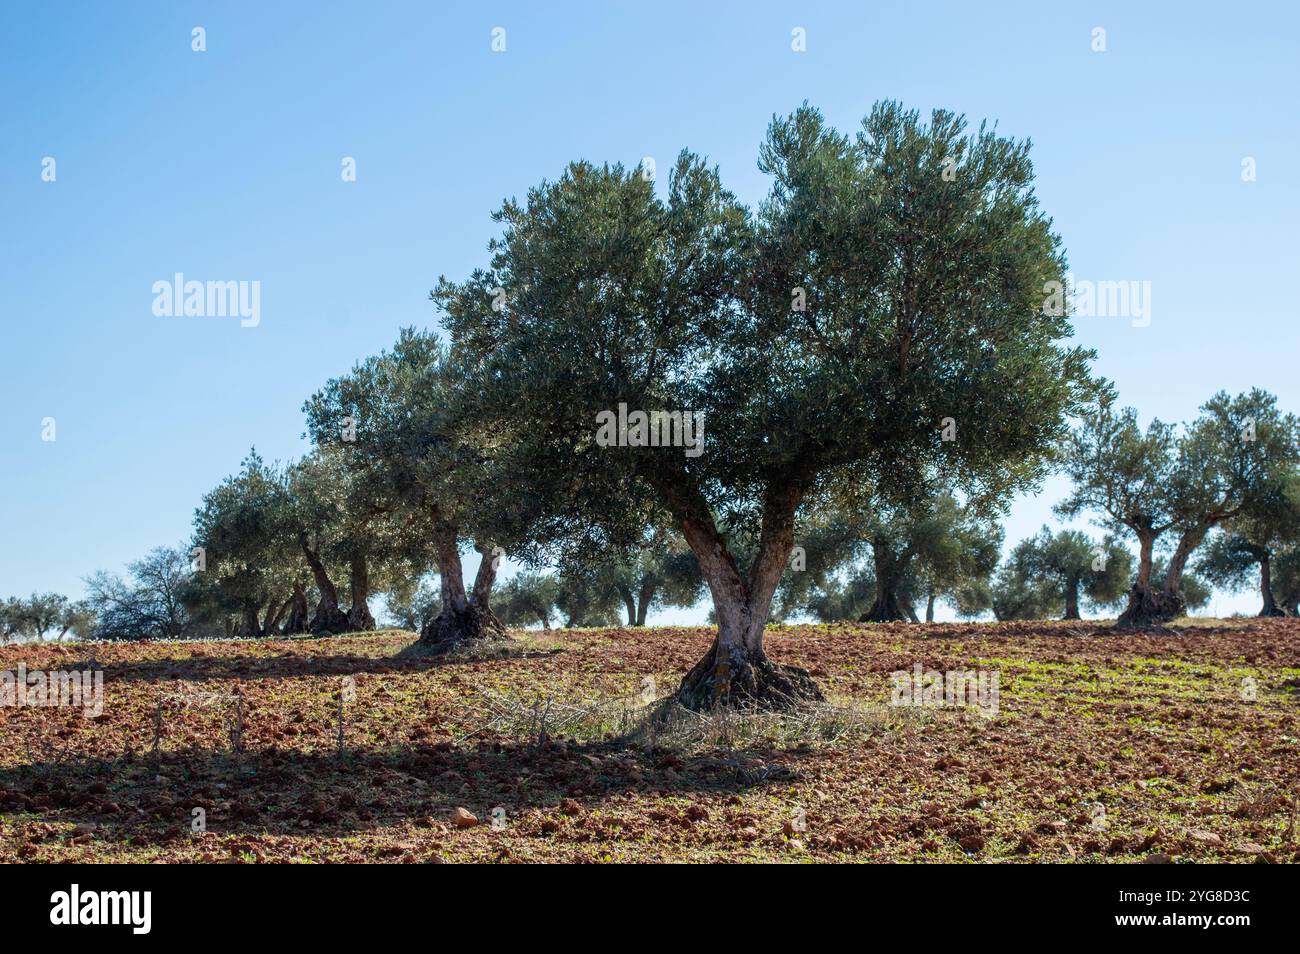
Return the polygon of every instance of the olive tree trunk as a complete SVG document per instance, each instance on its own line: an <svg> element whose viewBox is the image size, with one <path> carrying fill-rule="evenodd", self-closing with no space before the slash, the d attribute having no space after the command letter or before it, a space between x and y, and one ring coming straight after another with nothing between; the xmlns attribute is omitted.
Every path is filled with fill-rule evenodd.
<svg viewBox="0 0 1300 954"><path fill-rule="evenodd" d="M293 599L291 598L281 601L273 601L268 608L266 619L263 629L263 635L270 636L276 634L282 620L292 605Z"/></svg>
<svg viewBox="0 0 1300 954"><path fill-rule="evenodd" d="M859 622L916 621L915 613L898 598L906 566L906 558L892 554L887 541L877 540L872 545L876 584L875 599L870 609L859 617Z"/></svg>
<svg viewBox="0 0 1300 954"><path fill-rule="evenodd" d="M340 610L337 590L329 577L319 556L309 545L305 535L300 535L300 544L312 573L319 593L319 598L315 613L311 621L310 628L314 634L347 632L348 626L347 616Z"/></svg>
<svg viewBox="0 0 1300 954"><path fill-rule="evenodd" d="M262 636L262 630L258 615L259 609L258 605L250 600L244 603L242 612L243 620L239 632L240 638L256 638Z"/></svg>
<svg viewBox="0 0 1300 954"><path fill-rule="evenodd" d="M1271 572L1271 555L1265 550L1260 558L1260 588L1263 604L1259 616L1263 617L1287 615L1278 605L1272 592Z"/></svg>
<svg viewBox="0 0 1300 954"><path fill-rule="evenodd" d="M709 651L684 677L675 698L680 705L698 711L724 707L784 709L824 698L806 670L772 663L764 651L764 632L775 590L786 567L794 542L794 514L802 494L792 486L778 492L770 492L765 503L758 553L746 579L700 498L686 505L676 498L683 534L698 561L713 600L717 624L715 640Z"/></svg>
<svg viewBox="0 0 1300 954"><path fill-rule="evenodd" d="M284 630L285 635L303 633L309 631L309 611L305 589L301 584L295 582L291 599L290 611L285 621Z"/></svg>
<svg viewBox="0 0 1300 954"><path fill-rule="evenodd" d="M352 631L369 631L377 627L368 605L369 591L368 565L364 556L352 556L349 566L349 576L351 603L347 616L348 627Z"/></svg>
<svg viewBox="0 0 1300 954"><path fill-rule="evenodd" d="M1068 620L1077 620L1081 619L1079 607L1079 592L1080 582L1078 578L1071 578L1066 582L1065 591L1065 611L1063 619Z"/></svg>
<svg viewBox="0 0 1300 954"><path fill-rule="evenodd" d="M649 607L653 601L655 593L655 588L652 583L644 581L638 592L638 601L636 613L636 626L646 626Z"/></svg>
<svg viewBox="0 0 1300 954"><path fill-rule="evenodd" d="M490 610L490 595L497 571L497 561L492 549L483 544L475 544L482 557L474 583L472 599L466 590L456 528L442 520L436 520L433 539L441 583L441 612L422 628L420 643L426 647L441 650L475 640L508 638L505 628Z"/></svg>
<svg viewBox="0 0 1300 954"><path fill-rule="evenodd" d="M1118 619L1117 625L1124 628L1142 628L1160 625L1173 619L1184 611L1184 604L1176 589L1172 598L1165 589L1154 587L1151 582L1154 543L1158 533L1144 529L1137 531L1140 551L1137 577L1130 591L1128 605ZM1175 580L1180 582L1182 569L1190 552L1190 548L1182 557L1175 574L1175 564L1172 559L1166 577L1166 588L1172 572Z"/></svg>

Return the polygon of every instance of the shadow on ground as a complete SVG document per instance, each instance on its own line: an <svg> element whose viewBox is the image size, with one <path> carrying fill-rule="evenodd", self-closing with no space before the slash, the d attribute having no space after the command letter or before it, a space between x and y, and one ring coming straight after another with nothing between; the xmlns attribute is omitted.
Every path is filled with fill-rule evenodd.
<svg viewBox="0 0 1300 954"><path fill-rule="evenodd" d="M482 655L406 656L321 655L313 656L290 654L267 656L240 655L232 656L199 656L97 665L103 671L105 681L193 681L405 673L513 659L543 658L563 653L564 649L532 649L520 647ZM71 669L84 668L78 665L67 665Z"/></svg>
<svg viewBox="0 0 1300 954"><path fill-rule="evenodd" d="M80 825L81 838L137 845L166 845L189 836L195 808L203 809L207 830L216 834L305 835L335 837L411 822L428 826L447 820L453 809L463 805L485 822L500 805L512 819L530 808L552 807L569 798L588 808L633 791L688 794L695 792L729 793L796 779L798 752L745 750L689 757L659 750L649 752L614 741L584 745L546 742L540 745L517 743L454 748L447 744L309 754L272 748L240 756L194 749L106 760L77 756L0 769L0 813L38 813L44 821Z"/></svg>

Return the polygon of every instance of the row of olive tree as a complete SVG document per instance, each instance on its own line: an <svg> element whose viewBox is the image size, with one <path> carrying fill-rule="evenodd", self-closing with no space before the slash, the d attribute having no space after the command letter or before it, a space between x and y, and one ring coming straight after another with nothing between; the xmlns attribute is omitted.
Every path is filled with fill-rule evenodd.
<svg viewBox="0 0 1300 954"><path fill-rule="evenodd" d="M713 603L714 645L682 679L677 701L691 708L746 704L784 706L822 697L808 673L768 660L764 625L820 598L872 620L914 616L913 600L977 602L1002 538L994 523L1016 493L1034 488L1064 453L1076 490L1061 512L1099 511L1113 532L1134 532L1141 550L1125 623L1157 622L1182 609L1186 561L1212 527L1232 525L1243 537L1294 430L1260 394L1213 399L1203 417L1179 435L1157 422L1144 434L1089 371L1092 352L1070 345L1069 317L1044 299L1066 276L1065 253L1034 193L1029 147L940 110L929 117L882 102L850 137L834 130L808 105L771 123L758 160L772 187L756 209L741 204L702 158L683 151L661 192L646 170L579 162L498 209L489 262L460 282L442 278L432 293L446 336L405 330L394 347L330 381L304 405L313 453L293 466L268 465L255 455L204 499L195 520L196 571L185 603L236 616L243 634L368 628L372 592L401 590L428 650L505 633L491 600L501 555L559 568L569 582L529 611L544 623L552 606L571 620L599 617L617 592L632 624L670 590L638 562L668 533L687 547ZM1042 541L1019 558L1071 615L1081 599L1105 602L1109 590L1072 570L1078 540ZM871 552L871 569L835 592L831 581L844 556ZM1156 541L1178 533L1161 589L1152 583ZM473 581L466 582L461 556L472 548L482 555ZM416 585L435 566L439 594ZM1228 439L1249 421L1255 428L1251 442Z"/></svg>
<svg viewBox="0 0 1300 954"><path fill-rule="evenodd" d="M66 635L88 636L95 629L95 612L88 601L72 601L61 593L32 593L29 597L9 597L0 601L0 642L23 640L42 640L52 638L62 641Z"/></svg>
<svg viewBox="0 0 1300 954"><path fill-rule="evenodd" d="M1044 308L1044 287L1064 279L1065 259L1033 192L1028 147L938 110L929 120L886 102L875 108L852 138L834 131L809 106L773 121L759 157L773 188L755 211L738 202L703 159L683 152L661 196L643 170L578 163L495 213L503 234L490 244L491 262L460 283L442 279L433 292L448 338L406 330L394 347L326 384L305 406L314 455L293 468L269 467L255 456L205 499L196 519L195 545L207 563L198 575L216 602L242 615L248 635L301 624L308 585L319 595L310 629L357 628L378 567L432 559L440 581L438 612L422 622L421 644L434 649L503 632L490 598L502 551L532 565L591 568L631 563L656 534L673 532L685 543L712 598L715 644L683 680L677 699L694 708L725 704L787 705L821 696L808 673L769 661L762 640L766 622L795 606L838 547L860 545L864 531L879 559L872 619L895 613L902 577L915 567L937 596L965 571L962 545L919 558L900 530L891 550L881 543L901 520L923 538L945 519L930 512L957 506L974 539L1015 493L1038 484L1074 415L1100 387L1087 373L1091 352L1067 346L1069 322ZM693 435L622 427L629 411L708 428ZM347 566L353 599L346 615L338 607L332 567ZM654 596L625 586L624 605L638 622ZM470 547L483 555L471 586L466 584L460 557ZM809 556L822 567L803 577L786 569ZM869 525L837 529L844 513Z"/></svg>
<svg viewBox="0 0 1300 954"><path fill-rule="evenodd" d="M280 633L333 633L371 629L376 625L369 607L370 596L394 574L419 566L420 554L403 550L390 504L365 473L356 471L347 455L323 447L287 468L266 463L254 450L236 472L207 494L196 512L193 545L194 571L186 592L186 604L206 613L237 616L240 636L259 636ZM340 580L346 580L346 611L340 593Z"/></svg>

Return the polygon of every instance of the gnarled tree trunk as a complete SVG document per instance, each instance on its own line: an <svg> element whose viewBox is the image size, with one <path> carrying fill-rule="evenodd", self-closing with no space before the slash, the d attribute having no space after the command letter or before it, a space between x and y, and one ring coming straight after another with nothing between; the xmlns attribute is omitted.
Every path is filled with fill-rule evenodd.
<svg viewBox="0 0 1300 954"><path fill-rule="evenodd" d="M256 638L262 636L262 630L258 615L258 605L250 601L243 604L243 622L238 634L242 638Z"/></svg>
<svg viewBox="0 0 1300 954"><path fill-rule="evenodd" d="M503 554L493 545L476 542L475 548L480 554L481 559L476 573L471 596L471 601L481 613L494 619L491 607L491 596Z"/></svg>
<svg viewBox="0 0 1300 954"><path fill-rule="evenodd" d="M636 613L636 625L642 627L646 625L649 607L653 601L655 588L652 583L647 581L642 583L638 593L638 603Z"/></svg>
<svg viewBox="0 0 1300 954"><path fill-rule="evenodd" d="M889 589L883 589L878 582L875 600L869 610L859 617L859 622L880 622L907 621L908 617L901 604L895 592Z"/></svg>
<svg viewBox="0 0 1300 954"><path fill-rule="evenodd" d="M683 509L682 530L701 567L713 599L718 629L712 648L683 679L675 697L678 704L696 711L725 707L787 709L809 701L820 701L823 695L805 670L770 662L765 653L762 639L775 591L787 564L794 543L794 513L802 494L792 487L770 495L765 505L758 555L747 579L743 578L733 557L702 501Z"/></svg>
<svg viewBox="0 0 1300 954"><path fill-rule="evenodd" d="M1063 620L1081 620L1079 605L1079 590L1080 582L1076 577L1066 581L1065 592L1066 602Z"/></svg>
<svg viewBox="0 0 1300 954"><path fill-rule="evenodd" d="M925 621L928 623L933 623L934 621L936 598L934 593L929 593L927 599Z"/></svg>
<svg viewBox="0 0 1300 954"><path fill-rule="evenodd" d="M367 631L375 629L376 623L368 606L369 586L368 567L364 556L353 556L350 561L349 573L351 604L347 616L347 623L350 631Z"/></svg>
<svg viewBox="0 0 1300 954"><path fill-rule="evenodd" d="M314 616L311 621L310 628L313 633L341 633L348 630L347 615L340 610L337 591L317 553L308 545L306 534L299 537L300 544L313 575L320 595Z"/></svg>
<svg viewBox="0 0 1300 954"><path fill-rule="evenodd" d="M906 564L905 560L890 553L888 541L878 540L873 543L873 562L875 571L876 593L872 607L859 618L859 622L916 621L915 613L898 598Z"/></svg>
<svg viewBox="0 0 1300 954"><path fill-rule="evenodd" d="M442 607L440 613L422 628L420 643L427 648L441 650L475 640L508 638L505 628L490 610L490 595L497 571L497 560L492 548L482 544L475 544L482 557L473 588L473 598L466 592L456 528L442 520L435 519L434 544L440 574Z"/></svg>
<svg viewBox="0 0 1300 954"><path fill-rule="evenodd" d="M1263 605L1258 615L1262 617L1279 616L1286 616L1285 611L1277 605L1272 589L1271 580L1271 555L1265 549L1260 556L1260 588Z"/></svg>
<svg viewBox="0 0 1300 954"><path fill-rule="evenodd" d="M1173 619L1184 611L1182 597L1176 593L1172 599L1164 589L1153 587L1150 580L1153 560L1153 548L1156 536L1153 531L1143 530L1138 532L1140 550L1138 574L1130 593L1128 605L1117 621L1117 626L1125 628L1141 628L1160 625ZM1181 579L1181 564L1178 570L1178 578ZM1175 565L1171 561L1170 568L1171 573ZM1187 561L1184 555L1183 564Z"/></svg>
<svg viewBox="0 0 1300 954"><path fill-rule="evenodd" d="M263 630L263 635L270 636L276 634L281 621L292 604L292 598L281 601L273 601L268 607Z"/></svg>
<svg viewBox="0 0 1300 954"><path fill-rule="evenodd" d="M303 633L309 631L309 609L304 588L300 583L294 583L293 594L290 601L290 610L285 622L284 631L286 635Z"/></svg>

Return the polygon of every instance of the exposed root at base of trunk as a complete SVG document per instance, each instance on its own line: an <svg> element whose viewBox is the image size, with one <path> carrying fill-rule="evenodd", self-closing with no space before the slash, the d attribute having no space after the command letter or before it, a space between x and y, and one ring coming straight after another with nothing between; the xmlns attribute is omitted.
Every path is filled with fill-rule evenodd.
<svg viewBox="0 0 1300 954"><path fill-rule="evenodd" d="M310 630L313 635L336 635L349 632L350 627L347 615L335 606L333 609L318 608L310 623Z"/></svg>
<svg viewBox="0 0 1300 954"><path fill-rule="evenodd" d="M676 704L693 711L706 711L720 708L789 711L809 703L825 701L823 694L807 671L796 667L771 662L763 653L739 658L719 654L716 642L708 654L685 676L673 700Z"/></svg>
<svg viewBox="0 0 1300 954"><path fill-rule="evenodd" d="M858 622L862 623L871 622L901 622L916 621L914 613L910 616L904 609L897 598L891 595L877 598L870 609L859 617Z"/></svg>
<svg viewBox="0 0 1300 954"><path fill-rule="evenodd" d="M417 645L423 654L439 654L479 642L502 641L510 639L507 630L490 611L485 612L472 604L460 613L448 607L423 627Z"/></svg>
<svg viewBox="0 0 1300 954"><path fill-rule="evenodd" d="M347 615L347 621L351 632L373 631L378 625L366 604L362 603L351 608Z"/></svg>
<svg viewBox="0 0 1300 954"><path fill-rule="evenodd" d="M1141 588L1135 585L1130 592L1128 605L1117 621L1117 627L1129 629L1152 628L1161 626L1186 613L1185 601L1180 593L1170 594L1162 590L1151 588Z"/></svg>

